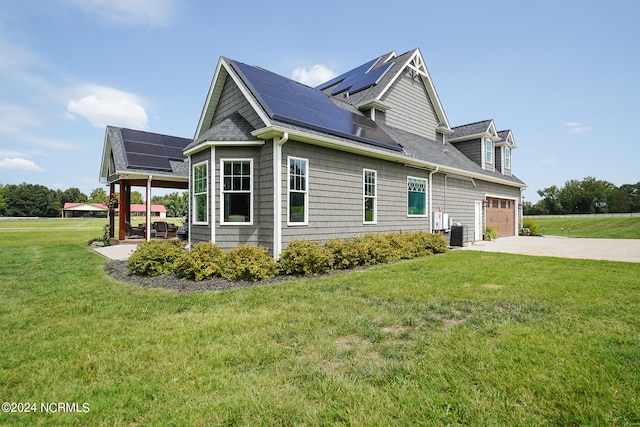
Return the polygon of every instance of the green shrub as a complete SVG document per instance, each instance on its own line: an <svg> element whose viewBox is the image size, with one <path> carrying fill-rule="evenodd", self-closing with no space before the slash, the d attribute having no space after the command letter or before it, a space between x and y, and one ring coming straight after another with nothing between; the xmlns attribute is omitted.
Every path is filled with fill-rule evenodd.
<svg viewBox="0 0 640 427"><path fill-rule="evenodd" d="M408 244L412 247L416 257L420 257L434 254L445 253L448 249L448 243L442 234L438 233L431 233L424 231L416 231L414 232L406 233Z"/></svg>
<svg viewBox="0 0 640 427"><path fill-rule="evenodd" d="M185 253L179 241L150 241L139 245L137 249L131 256L128 261L128 265L131 272L136 275L155 276L163 274L173 274L175 271L174 264L177 259Z"/></svg>
<svg viewBox="0 0 640 427"><path fill-rule="evenodd" d="M366 264L377 264L393 262L401 259L401 251L398 247L398 239L389 235L374 233L368 233L360 237L353 239L360 243L365 251L365 255L363 258Z"/></svg>
<svg viewBox="0 0 640 427"><path fill-rule="evenodd" d="M334 260L333 265L333 269L350 269L363 264L362 260L362 256L360 248L355 241L336 238L326 241L325 248L331 252Z"/></svg>
<svg viewBox="0 0 640 427"><path fill-rule="evenodd" d="M533 235L538 235L539 229L538 224L532 219L528 218L524 218L522 221L522 228L526 228L530 229L530 234Z"/></svg>
<svg viewBox="0 0 640 427"><path fill-rule="evenodd" d="M334 261L333 253L329 248L322 246L317 242L303 240L294 240L290 241L285 251L281 253L278 263L279 270L285 274L296 274L315 275L327 272L332 268Z"/></svg>
<svg viewBox="0 0 640 427"><path fill-rule="evenodd" d="M210 242L200 242L193 245L190 251L185 251L175 262L175 272L181 276L190 279L198 281L222 276L223 269L226 262L226 257L222 249L214 243Z"/></svg>
<svg viewBox="0 0 640 427"><path fill-rule="evenodd" d="M266 248L245 244L230 250L226 255L226 262L225 267L222 272L222 275L229 280L235 280L256 281L265 280L274 277L277 273L277 265L275 260L270 256Z"/></svg>
<svg viewBox="0 0 640 427"><path fill-rule="evenodd" d="M89 240L88 244L90 245L95 242L100 242L104 243L105 246L110 246L111 243L109 233L110 229L109 224L106 224L103 228L103 233L102 237L96 237Z"/></svg>
<svg viewBox="0 0 640 427"><path fill-rule="evenodd" d="M483 230L484 240L493 240L497 239L498 235L497 231L493 226L487 225Z"/></svg>

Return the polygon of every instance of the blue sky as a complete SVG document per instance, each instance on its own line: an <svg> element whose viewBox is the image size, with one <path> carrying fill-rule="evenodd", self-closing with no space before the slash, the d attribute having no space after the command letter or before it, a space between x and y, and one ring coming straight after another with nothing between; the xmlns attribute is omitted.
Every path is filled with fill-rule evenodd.
<svg viewBox="0 0 640 427"><path fill-rule="evenodd" d="M590 176L619 185L640 182L640 150L635 129L640 121L640 47L640 2L633 0L589 1L412 1L395 2L327 0L308 4L291 1L264 1L222 2L181 0L0 0L0 184L34 183L64 190L75 186L87 194L99 185L98 178L106 124L186 137L193 137L219 55L225 56L315 85L392 50L399 54L420 47L451 126L493 118L499 130L512 129L518 147L513 153L513 171L529 185L524 200L538 201L537 190Z"/></svg>

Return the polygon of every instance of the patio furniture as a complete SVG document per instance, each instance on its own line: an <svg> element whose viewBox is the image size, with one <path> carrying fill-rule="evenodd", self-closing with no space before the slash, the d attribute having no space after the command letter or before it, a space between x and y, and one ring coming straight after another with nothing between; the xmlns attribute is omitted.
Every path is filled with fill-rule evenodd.
<svg viewBox="0 0 640 427"><path fill-rule="evenodd" d="M156 237L160 238L160 237L164 238L168 238L168 233L169 235L168 229L168 225L166 222L162 221L157 221L155 222L154 223L154 227L156 231Z"/></svg>
<svg viewBox="0 0 640 427"><path fill-rule="evenodd" d="M140 227L133 227L129 222L125 222L126 232L126 236L129 238L143 238L146 236L145 231L145 229Z"/></svg>

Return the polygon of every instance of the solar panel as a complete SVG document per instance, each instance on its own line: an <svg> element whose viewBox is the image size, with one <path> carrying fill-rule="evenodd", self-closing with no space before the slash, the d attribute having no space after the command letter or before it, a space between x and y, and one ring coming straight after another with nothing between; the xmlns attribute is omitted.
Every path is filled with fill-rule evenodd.
<svg viewBox="0 0 640 427"><path fill-rule="evenodd" d="M319 90L304 85L271 72L234 61L230 63L245 83L252 91L262 106L272 119L303 126L337 136L344 137L368 144L392 149L398 151L402 151L402 147L394 141L391 137L378 127L374 121L363 115L340 108L333 102L329 96Z"/></svg>
<svg viewBox="0 0 640 427"><path fill-rule="evenodd" d="M176 137L122 128L120 130L124 145L126 159L128 168L142 169L147 170L172 171L170 160L182 160L185 158L182 151L191 141L190 139Z"/></svg>
<svg viewBox="0 0 640 427"><path fill-rule="evenodd" d="M364 74L361 78L354 82L348 90L352 94L376 85L393 65L393 62L381 66Z"/></svg>

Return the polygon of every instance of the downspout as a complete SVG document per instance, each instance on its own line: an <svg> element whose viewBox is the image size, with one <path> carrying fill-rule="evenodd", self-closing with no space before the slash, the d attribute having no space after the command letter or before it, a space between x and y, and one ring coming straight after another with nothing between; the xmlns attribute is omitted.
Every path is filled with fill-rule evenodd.
<svg viewBox="0 0 640 427"><path fill-rule="evenodd" d="M433 175L438 172L440 166L436 166L434 170L429 173L429 179L428 183L429 187L429 233L433 233L433 203L432 188L433 190L432 179Z"/></svg>
<svg viewBox="0 0 640 427"><path fill-rule="evenodd" d="M188 157L188 167L189 171L188 176L188 189L187 187L188 194L187 198L188 202L187 219L185 224L187 231L187 246L189 250L191 247L192 225L191 227L192 219L192 206L193 202L192 197L192 168L191 166L192 162L191 160L192 158L190 154Z"/></svg>
<svg viewBox="0 0 640 427"><path fill-rule="evenodd" d="M273 145L274 150L273 157L273 184L274 188L273 195L273 210L274 214L273 221L273 257L277 260L282 250L282 175L281 171L282 163L282 146L288 141L289 137L288 132L284 132L280 138L273 138Z"/></svg>
<svg viewBox="0 0 640 427"><path fill-rule="evenodd" d="M151 240L151 189L152 175L149 175L147 184L146 193L146 240L149 241Z"/></svg>

